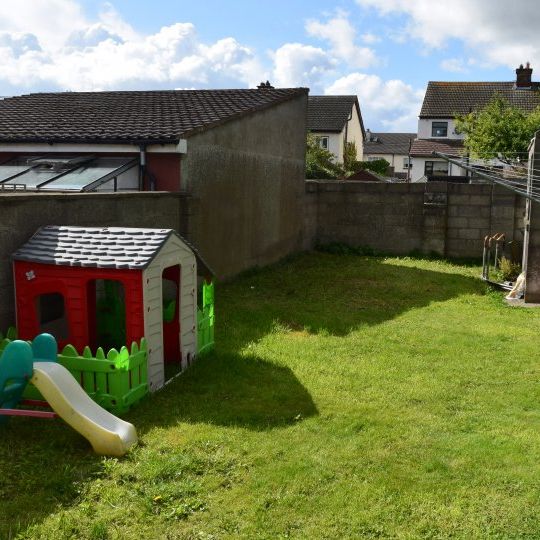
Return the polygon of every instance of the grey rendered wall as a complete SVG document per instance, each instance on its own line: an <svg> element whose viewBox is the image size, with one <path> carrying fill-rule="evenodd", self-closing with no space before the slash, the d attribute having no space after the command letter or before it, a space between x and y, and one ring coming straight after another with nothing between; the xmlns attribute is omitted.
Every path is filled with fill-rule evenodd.
<svg viewBox="0 0 540 540"><path fill-rule="evenodd" d="M182 158L181 171L182 184L192 195L189 236L219 277L228 277L253 266L269 264L302 247L303 219L307 93L290 100L265 110L222 125L189 138L187 144L187 154Z"/></svg>
<svg viewBox="0 0 540 540"><path fill-rule="evenodd" d="M443 182L423 184L319 181L307 181L304 209L304 249L308 249L316 243L340 242L355 246L368 246L381 251L398 254L406 254L414 250L426 253L434 252L447 257L481 257L484 236L502 231L508 240L522 241L524 201L512 192L499 186L472 184L455 184Z"/></svg>
<svg viewBox="0 0 540 540"><path fill-rule="evenodd" d="M50 224L63 225L147 227L172 228L182 233L185 226L188 202L183 194L137 192L139 193L63 194L0 194L0 289L1 293L0 312L0 330L5 331L7 327L15 322L12 271L10 256L18 248L41 226Z"/></svg>

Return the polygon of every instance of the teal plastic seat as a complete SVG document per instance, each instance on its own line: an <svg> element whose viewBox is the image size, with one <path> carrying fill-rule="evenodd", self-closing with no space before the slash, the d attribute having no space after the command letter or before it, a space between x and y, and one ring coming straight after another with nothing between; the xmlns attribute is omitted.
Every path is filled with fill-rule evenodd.
<svg viewBox="0 0 540 540"><path fill-rule="evenodd" d="M33 356L32 349L28 343L20 340L16 340L8 344L0 358L0 408L12 409L16 407L22 398L23 393L33 373ZM0 416L0 423L5 423L7 420L7 416Z"/></svg>
<svg viewBox="0 0 540 540"><path fill-rule="evenodd" d="M58 358L57 356L58 352L58 348L56 340L51 334L44 333L36 336L31 345L34 359L36 361L42 361L57 362Z"/></svg>

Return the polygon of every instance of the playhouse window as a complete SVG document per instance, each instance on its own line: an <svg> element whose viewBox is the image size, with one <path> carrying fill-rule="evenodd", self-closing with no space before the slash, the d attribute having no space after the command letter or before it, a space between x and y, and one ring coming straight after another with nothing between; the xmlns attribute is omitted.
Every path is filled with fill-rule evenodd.
<svg viewBox="0 0 540 540"><path fill-rule="evenodd" d="M179 274L180 267L178 265L164 269L162 276L162 295L163 317L163 322L171 322L175 320L177 311L177 307L179 287Z"/></svg>
<svg viewBox="0 0 540 540"><path fill-rule="evenodd" d="M66 315L64 298L62 294L58 292L42 294L36 298L36 311L40 332L50 333L58 340L67 339L69 334L67 317Z"/></svg>
<svg viewBox="0 0 540 540"><path fill-rule="evenodd" d="M93 345L102 347L105 350L112 348L118 349L126 344L126 323L125 292L123 284L118 280L97 279L89 282L89 297L88 302L90 311L91 339Z"/></svg>

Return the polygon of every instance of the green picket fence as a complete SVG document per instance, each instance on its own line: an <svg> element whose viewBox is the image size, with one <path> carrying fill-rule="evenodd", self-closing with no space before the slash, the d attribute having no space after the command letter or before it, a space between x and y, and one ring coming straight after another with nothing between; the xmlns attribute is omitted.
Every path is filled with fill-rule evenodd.
<svg viewBox="0 0 540 540"><path fill-rule="evenodd" d="M118 351L112 348L106 356L102 348L98 348L94 356L89 347L85 347L81 356L72 345L67 345L58 355L58 362L68 370L92 399L102 407L116 414L125 413L148 393L147 368L147 357L146 342L143 337L140 344L133 343L130 352L125 346ZM29 384L24 394L26 399L43 399L38 391L33 385Z"/></svg>
<svg viewBox="0 0 540 540"><path fill-rule="evenodd" d="M198 354L202 354L211 350L214 348L214 282L208 284L204 282L202 293L202 304L200 308L198 308L197 312Z"/></svg>

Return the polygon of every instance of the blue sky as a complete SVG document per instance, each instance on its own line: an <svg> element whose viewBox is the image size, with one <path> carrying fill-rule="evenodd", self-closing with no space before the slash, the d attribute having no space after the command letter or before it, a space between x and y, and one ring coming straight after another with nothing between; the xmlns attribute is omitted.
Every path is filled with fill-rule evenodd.
<svg viewBox="0 0 540 540"><path fill-rule="evenodd" d="M513 80L516 65L540 58L540 15L535 0L513 0L511 10L504 0L448 0L444 3L431 0L344 0L333 2L295 0L270 2L201 0L194 2L166 0L141 1L127 0L94 1L86 0L1 0L0 12L0 96L38 91L185 88L251 87L268 78L275 86L308 86L313 94L353 93L358 95L366 127L376 131L416 131L417 117L427 82L431 80Z"/></svg>

